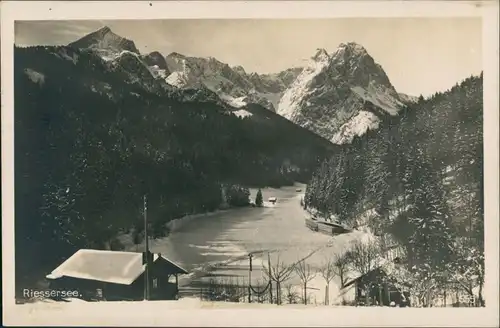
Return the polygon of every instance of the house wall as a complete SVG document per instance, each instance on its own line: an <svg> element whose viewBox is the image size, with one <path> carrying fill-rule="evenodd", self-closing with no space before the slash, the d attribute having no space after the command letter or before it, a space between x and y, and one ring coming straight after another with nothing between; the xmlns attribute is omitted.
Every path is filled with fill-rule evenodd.
<svg viewBox="0 0 500 328"><path fill-rule="evenodd" d="M125 285L109 283L91 280L66 277L62 277L50 283L51 288L62 290L79 290L82 299L89 301L104 299L105 300L112 300L116 299L125 300L133 300L137 299L139 287L138 284ZM100 291L102 296L99 296L99 289Z"/></svg>
<svg viewBox="0 0 500 328"><path fill-rule="evenodd" d="M395 305L403 306L407 306L410 299L410 296L407 292L403 298L399 290L385 279L389 276L383 271L375 270L355 281L353 285L355 290L354 294L356 302L363 304L367 302L367 298L366 293L368 293L368 299L369 305L379 305L390 306L391 302L395 302ZM365 286L369 284L372 285L367 292Z"/></svg>
<svg viewBox="0 0 500 328"><path fill-rule="evenodd" d="M178 292L177 285L173 282L170 281L172 276L167 269L162 263L161 260L153 263L150 267L149 273L150 283L150 299L165 300L171 300L176 299ZM142 296L144 293L144 288L145 278L143 273L134 283L137 283L140 287L142 291Z"/></svg>
<svg viewBox="0 0 500 328"><path fill-rule="evenodd" d="M65 290L78 290L82 296L82 299L89 301L101 299L98 295L98 290L101 290L103 300L111 301L116 300L144 300L144 291L145 277L142 273L132 284L128 285L108 283L92 280L64 277L54 280L50 282L50 287L54 289ZM151 266L149 271L150 285L150 293L151 299L165 299L163 300L175 299L177 294L177 285L169 281L170 275L165 271L165 267L158 262L154 262Z"/></svg>

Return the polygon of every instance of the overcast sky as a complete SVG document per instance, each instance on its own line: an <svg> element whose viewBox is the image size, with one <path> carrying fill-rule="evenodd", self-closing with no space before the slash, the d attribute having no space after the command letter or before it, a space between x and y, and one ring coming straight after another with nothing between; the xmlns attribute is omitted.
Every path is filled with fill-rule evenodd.
<svg viewBox="0 0 500 328"><path fill-rule="evenodd" d="M277 20L167 20L63 21L15 22L15 42L19 45L55 45L66 44L104 26L108 26L117 34L134 41L142 54L156 50L166 55L173 51L192 56L211 56L231 65L242 65L247 72L272 73L291 67L304 65L305 61L314 54L317 48L323 48L332 53L340 43L353 41L363 45L374 59L383 67L397 91L413 95L426 95L445 90L472 74L479 74L482 68L481 18L338 18L332 19L299 20L295 19Z"/></svg>

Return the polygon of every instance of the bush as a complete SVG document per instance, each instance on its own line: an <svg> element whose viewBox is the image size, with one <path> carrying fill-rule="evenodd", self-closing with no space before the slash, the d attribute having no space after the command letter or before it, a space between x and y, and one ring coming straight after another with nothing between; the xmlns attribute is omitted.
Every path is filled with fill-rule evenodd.
<svg viewBox="0 0 500 328"><path fill-rule="evenodd" d="M241 186L229 186L226 191L227 203L231 206L239 207L248 206L250 203L250 198L249 200L250 193L249 189Z"/></svg>

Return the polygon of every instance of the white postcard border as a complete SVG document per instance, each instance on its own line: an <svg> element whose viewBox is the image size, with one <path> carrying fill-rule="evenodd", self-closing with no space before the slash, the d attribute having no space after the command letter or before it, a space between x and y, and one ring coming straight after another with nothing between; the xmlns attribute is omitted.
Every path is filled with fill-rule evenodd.
<svg viewBox="0 0 500 328"><path fill-rule="evenodd" d="M1 32L2 134L2 196L3 322L7 325L44 325L182 326L401 326L494 326L498 324L499 309L498 260L499 177L498 136L499 109L498 38L498 1L270 1L167 1L163 2L155 1L81 1L34 2L1 2ZM398 309L373 307L361 308L328 307L300 308L218 304L213 307L201 308L197 305L181 309L175 304L162 310L150 302L142 302L131 304L92 303L83 307L78 304L52 304L43 310L14 304L14 206L13 87L13 64L14 20L131 19L209 18L323 18L346 17L465 17L469 16L483 17L484 117L485 201L485 231L486 275L484 293L487 304L486 308L434 308L420 309L404 308Z"/></svg>

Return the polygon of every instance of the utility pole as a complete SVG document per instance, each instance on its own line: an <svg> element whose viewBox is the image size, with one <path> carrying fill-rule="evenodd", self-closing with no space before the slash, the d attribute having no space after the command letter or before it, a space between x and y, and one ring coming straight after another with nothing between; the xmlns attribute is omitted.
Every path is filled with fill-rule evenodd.
<svg viewBox="0 0 500 328"><path fill-rule="evenodd" d="M143 212L144 216L145 246L145 253L143 259L144 262L145 260L145 281L144 298L145 300L149 300L150 296L149 271L149 264L150 258L149 254L148 231L147 210L147 198L145 194L143 200L144 214Z"/></svg>
<svg viewBox="0 0 500 328"><path fill-rule="evenodd" d="M251 303L251 281L252 263L252 253L250 253L248 254L249 260L249 272L248 289L248 302Z"/></svg>
<svg viewBox="0 0 500 328"><path fill-rule="evenodd" d="M268 251L268 266L269 284L269 288L270 304L273 304L273 296L272 287L273 289L272 283L271 266L271 264L270 255Z"/></svg>

